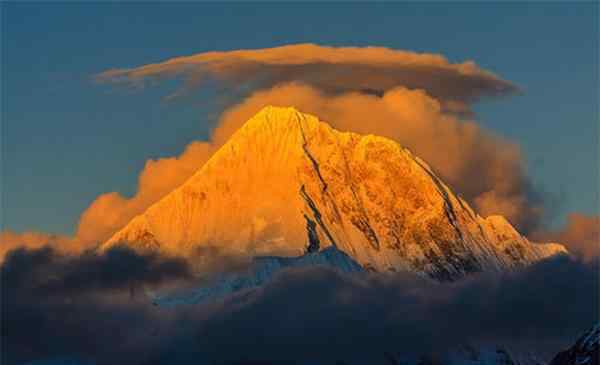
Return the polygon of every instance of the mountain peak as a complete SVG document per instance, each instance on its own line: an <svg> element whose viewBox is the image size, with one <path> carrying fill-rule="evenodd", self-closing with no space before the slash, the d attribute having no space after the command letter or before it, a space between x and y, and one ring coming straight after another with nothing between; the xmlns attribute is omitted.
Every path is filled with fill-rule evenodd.
<svg viewBox="0 0 600 365"><path fill-rule="evenodd" d="M138 249L154 249L177 255L185 255L194 250L215 246L232 253L254 256L266 255L297 256L307 251L334 246L346 253L365 268L379 271L394 270L411 270L442 279L451 279L472 271L499 270L522 266L552 254L565 251L563 247L532 244L501 217L482 218L462 199L453 193L426 163L395 142L383 137L337 131L314 116L302 113L291 107L267 106L244 124L189 180L132 221L103 245L101 249L123 243Z"/></svg>
<svg viewBox="0 0 600 365"><path fill-rule="evenodd" d="M276 131L284 131L290 128L294 129L302 127L304 123L306 128L310 126L314 127L321 122L315 117L311 115L302 113L293 107L280 107L271 105L267 105L251 118L240 128L239 132L244 131L254 131L261 130L272 133Z"/></svg>
<svg viewBox="0 0 600 365"><path fill-rule="evenodd" d="M271 105L266 105L250 119L246 122L249 123L254 120L268 120L280 122L283 122L287 120L291 117L302 113L292 106L283 107Z"/></svg>

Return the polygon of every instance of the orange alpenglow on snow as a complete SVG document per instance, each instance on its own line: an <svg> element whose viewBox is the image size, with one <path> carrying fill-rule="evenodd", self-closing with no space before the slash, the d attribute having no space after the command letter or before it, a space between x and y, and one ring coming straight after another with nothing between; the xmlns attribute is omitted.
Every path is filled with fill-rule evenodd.
<svg viewBox="0 0 600 365"><path fill-rule="evenodd" d="M100 247L101 251L122 243L138 250L157 250L168 255L187 256L199 248L214 247L233 255L272 255L295 256L305 253L309 241L323 248L333 245L345 252L365 268L379 271L408 270L444 279L451 279L472 272L489 270L496 271L520 267L554 254L567 253L560 244L533 244L521 235L501 216L481 217L461 198L453 193L426 163L392 140L382 137L339 132L311 115L301 113L294 109L267 106L249 120L186 182L133 219Z"/></svg>

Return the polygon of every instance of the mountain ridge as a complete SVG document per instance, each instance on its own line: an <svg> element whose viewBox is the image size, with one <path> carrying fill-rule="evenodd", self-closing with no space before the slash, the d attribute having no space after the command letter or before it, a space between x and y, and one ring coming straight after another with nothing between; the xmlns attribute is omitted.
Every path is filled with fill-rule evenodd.
<svg viewBox="0 0 600 365"><path fill-rule="evenodd" d="M441 279L451 279L471 272L491 270L498 271L523 266L557 253L567 253L563 246L556 244L533 244L520 234L501 216L481 217L443 182L425 162L397 143L384 137L337 131L314 116L301 113L293 108L267 106L244 124L190 179L139 215L101 246L100 251L122 243L141 250L150 249L176 255L186 255L200 247L218 246L239 254L297 256L308 250L334 246L347 253L367 269L378 271L410 270Z"/></svg>

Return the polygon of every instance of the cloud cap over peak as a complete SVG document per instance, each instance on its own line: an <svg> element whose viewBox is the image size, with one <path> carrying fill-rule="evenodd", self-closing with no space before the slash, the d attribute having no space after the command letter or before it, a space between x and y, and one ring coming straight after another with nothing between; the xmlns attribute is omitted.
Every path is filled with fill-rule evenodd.
<svg viewBox="0 0 600 365"><path fill-rule="evenodd" d="M272 87L277 84L295 81L306 83L322 91L334 93L357 91L379 94L398 86L425 90L433 96L450 103L471 103L485 97L506 95L519 91L515 85L479 67L472 61L452 63L442 55L398 50L382 47L334 47L311 44L297 44L271 48L217 52L205 52L189 56L173 58L163 62L125 69L110 69L95 76L98 82L123 82L137 84L155 78L181 77L186 82L183 91L201 87L203 81L212 78L238 85L242 84L249 85L253 90Z"/></svg>

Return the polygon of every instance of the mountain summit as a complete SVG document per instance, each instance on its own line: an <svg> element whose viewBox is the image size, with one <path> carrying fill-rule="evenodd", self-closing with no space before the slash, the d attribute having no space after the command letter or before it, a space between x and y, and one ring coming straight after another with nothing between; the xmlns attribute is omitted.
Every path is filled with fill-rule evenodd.
<svg viewBox="0 0 600 365"><path fill-rule="evenodd" d="M480 217L465 201L450 190L426 163L392 140L382 137L337 131L314 116L301 113L294 109L267 106L249 120L186 182L135 218L99 248L103 250L122 243L140 250L158 250L167 254L186 255L200 248L216 247L232 254L296 256L334 246L351 257L364 268L379 271L411 270L444 280L456 278L470 272L490 270L498 271L523 266L554 254L567 252L562 245L554 244L533 244L521 235L501 216Z"/></svg>

